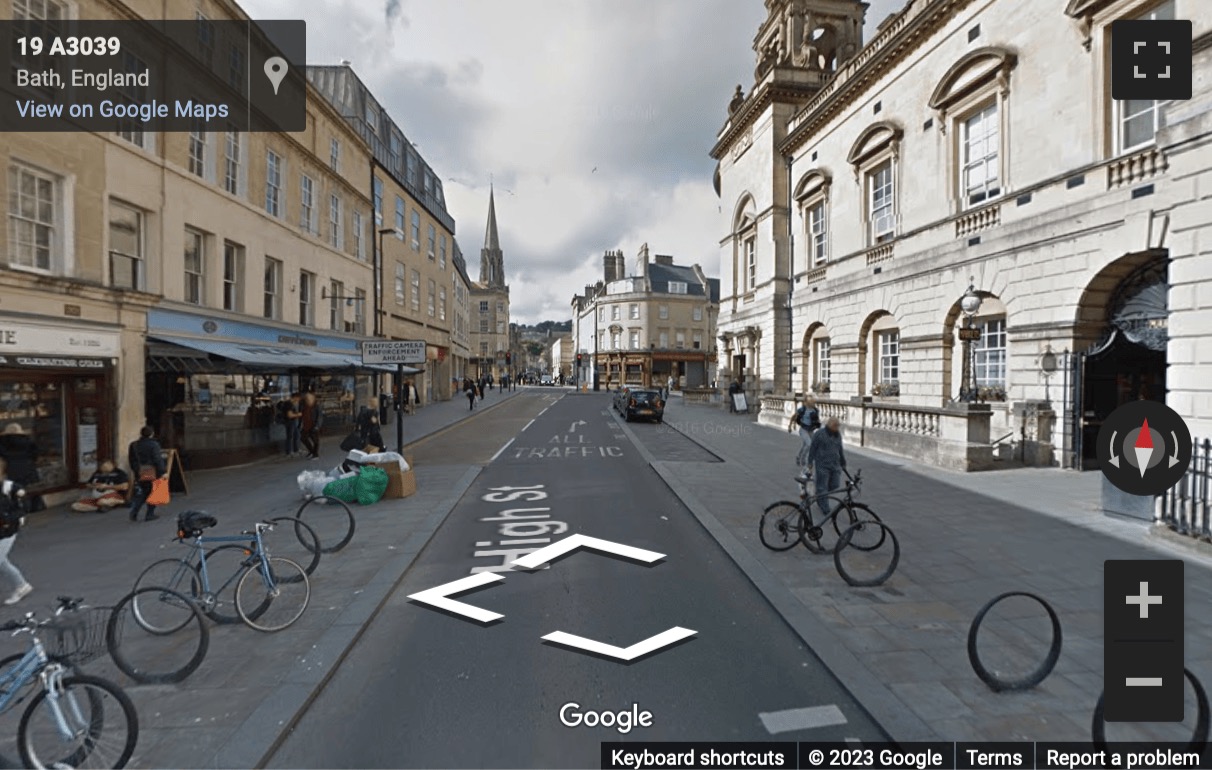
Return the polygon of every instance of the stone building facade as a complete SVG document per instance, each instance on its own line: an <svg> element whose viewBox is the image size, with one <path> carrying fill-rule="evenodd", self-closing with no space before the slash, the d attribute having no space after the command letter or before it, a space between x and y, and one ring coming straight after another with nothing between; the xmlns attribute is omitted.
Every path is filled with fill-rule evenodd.
<svg viewBox="0 0 1212 770"><path fill-rule="evenodd" d="M579 381L609 387L624 385L663 386L672 375L678 388L705 388L714 381L716 322L720 280L707 277L699 265L676 266L671 255L652 255L644 243L629 273L622 251L607 251L603 256L604 279L573 298L573 344L583 363L572 371Z"/></svg>
<svg viewBox="0 0 1212 770"><path fill-rule="evenodd" d="M1212 331L1206 303L1212 272L1196 238L1209 216L1199 199L1209 177L1212 12L1197 0L915 0L882 24L868 43L861 39L864 4L847 0L773 0L754 44L759 66L748 96L739 86L712 152L725 220L721 224L721 362L764 407L763 421L782 426L791 395L811 391L851 425L862 443L953 467L987 468L998 455L1077 468L1090 464L1100 421L1120 404L1141 397L1168 401L1199 435L1211 435L1212 373L1195 342ZM1110 24L1123 18L1187 18L1194 22L1195 98L1187 103L1110 100ZM971 322L980 337L968 350L959 332ZM975 391L975 402L957 400L961 392Z"/></svg>
<svg viewBox="0 0 1212 770"><path fill-rule="evenodd" d="M491 189L484 245L481 252L479 281L472 286L470 295L471 307L471 368L473 376L482 377L491 376L497 383L508 372L512 363L510 327L509 288L505 281L503 259L496 217L494 195Z"/></svg>

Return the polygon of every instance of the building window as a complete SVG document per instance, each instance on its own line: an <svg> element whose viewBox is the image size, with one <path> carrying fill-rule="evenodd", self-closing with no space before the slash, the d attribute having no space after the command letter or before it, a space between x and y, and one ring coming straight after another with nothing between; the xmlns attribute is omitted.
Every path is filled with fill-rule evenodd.
<svg viewBox="0 0 1212 770"><path fill-rule="evenodd" d="M640 347L640 331L636 330L631 330L629 334L629 347L633 350L638 350Z"/></svg>
<svg viewBox="0 0 1212 770"><path fill-rule="evenodd" d="M489 334L489 321L486 319L480 319L480 334Z"/></svg>
<svg viewBox="0 0 1212 770"><path fill-rule="evenodd" d="M688 294L688 283L681 281L670 281L668 284L669 293L674 294Z"/></svg>
<svg viewBox="0 0 1212 770"><path fill-rule="evenodd" d="M215 26L203 13L196 12L196 42L200 61L208 67L213 66L215 46Z"/></svg>
<svg viewBox="0 0 1212 770"><path fill-rule="evenodd" d="M429 279L427 283L427 313L429 317L434 317L436 314L436 283L433 279Z"/></svg>
<svg viewBox="0 0 1212 770"><path fill-rule="evenodd" d="M225 136L224 190L234 195L239 194L240 150L240 141L239 134L230 126Z"/></svg>
<svg viewBox="0 0 1212 770"><path fill-rule="evenodd" d="M373 181L372 187L373 193L373 209L375 225L380 227L383 222L382 214L383 202L383 181L376 176Z"/></svg>
<svg viewBox="0 0 1212 770"><path fill-rule="evenodd" d="M204 304L205 244L205 239L203 234L197 231L187 229L185 233L184 254L184 301L191 304L200 305Z"/></svg>
<svg viewBox="0 0 1212 770"><path fill-rule="evenodd" d="M414 208L411 213L411 235L412 247L414 251L420 251L420 216L418 210Z"/></svg>
<svg viewBox="0 0 1212 770"><path fill-rule="evenodd" d="M280 217L282 212L282 162L280 157L272 151L267 152L267 170L265 204L266 210L271 216Z"/></svg>
<svg viewBox="0 0 1212 770"><path fill-rule="evenodd" d="M966 206L976 206L1000 195L999 170L999 158L1000 138L997 102L988 105L962 122L960 141L962 150L961 186Z"/></svg>
<svg viewBox="0 0 1212 770"><path fill-rule="evenodd" d="M497 325L496 332L498 334L503 334L506 332L505 325L505 321L497 321Z"/></svg>
<svg viewBox="0 0 1212 770"><path fill-rule="evenodd" d="M189 137L189 172L199 177L205 177L205 166L206 132L204 128L204 122L200 119L195 119Z"/></svg>
<svg viewBox="0 0 1212 770"><path fill-rule="evenodd" d="M65 4L56 0L13 0L13 19L20 20L60 21L66 19L66 8Z"/></svg>
<svg viewBox="0 0 1212 770"><path fill-rule="evenodd" d="M871 243L874 244L886 242L893 237L895 222L893 198L893 170L891 161L885 161L868 174L867 179L869 195L869 220Z"/></svg>
<svg viewBox="0 0 1212 770"><path fill-rule="evenodd" d="M362 289L355 289L354 316L354 326L353 333L361 335L366 335L366 292Z"/></svg>
<svg viewBox="0 0 1212 770"><path fill-rule="evenodd" d="M344 287L343 283L335 280L330 280L330 330L341 331L344 327L343 308L343 303Z"/></svg>
<svg viewBox="0 0 1212 770"><path fill-rule="evenodd" d="M330 169L335 172L340 172L340 162L341 148L340 141L336 138L330 138Z"/></svg>
<svg viewBox="0 0 1212 770"><path fill-rule="evenodd" d="M702 306L695 306L693 309L693 320L697 322L702 321L703 317L703 310Z"/></svg>
<svg viewBox="0 0 1212 770"><path fill-rule="evenodd" d="M663 304L658 306L658 316L659 320L667 320L669 317L669 309L668 305Z"/></svg>
<svg viewBox="0 0 1212 770"><path fill-rule="evenodd" d="M313 234L316 232L315 221L314 180L306 175L301 175L301 194L300 227L305 233Z"/></svg>
<svg viewBox="0 0 1212 770"><path fill-rule="evenodd" d="M503 301L498 301L496 304L496 311L498 315L504 314L505 310Z"/></svg>
<svg viewBox="0 0 1212 770"><path fill-rule="evenodd" d="M605 314L605 308L598 308L597 314L598 318L598 321L606 321Z"/></svg>
<svg viewBox="0 0 1212 770"><path fill-rule="evenodd" d="M344 250L344 234L342 217L341 200L339 196L335 195L330 195L330 245L339 250Z"/></svg>
<svg viewBox="0 0 1212 770"><path fill-rule="evenodd" d="M398 306L404 306L406 301L406 272L404 264L397 261L395 275L395 301Z"/></svg>
<svg viewBox="0 0 1212 770"><path fill-rule="evenodd" d="M485 313L489 311L489 301L480 301L479 306L479 310L481 313Z"/></svg>
<svg viewBox="0 0 1212 770"><path fill-rule="evenodd" d="M669 349L669 332L666 330L661 330L659 333L659 338L658 347L662 349Z"/></svg>
<svg viewBox="0 0 1212 770"><path fill-rule="evenodd" d="M994 318L980 322L981 338L973 343L974 375L978 387L995 387L1004 389L1006 385L1006 370L1007 336L1005 318Z"/></svg>
<svg viewBox="0 0 1212 770"><path fill-rule="evenodd" d="M435 226L431 224L428 227L428 246L427 255L431 260L435 259L436 253L436 231Z"/></svg>
<svg viewBox="0 0 1212 770"><path fill-rule="evenodd" d="M406 209L404 199L396 195L395 208L395 220L396 238L403 241L405 229L405 217Z"/></svg>
<svg viewBox="0 0 1212 770"><path fill-rule="evenodd" d="M420 294L421 290L420 281L420 275L419 271L415 269L411 271L411 310L415 313L419 314L420 310Z"/></svg>
<svg viewBox="0 0 1212 770"><path fill-rule="evenodd" d="M59 216L60 178L22 166L11 166L9 172L9 261L11 265L42 271L51 271L53 255L59 250Z"/></svg>
<svg viewBox="0 0 1212 770"><path fill-rule="evenodd" d="M611 305L611 320L619 320L621 316L620 306L616 305Z"/></svg>
<svg viewBox="0 0 1212 770"><path fill-rule="evenodd" d="M142 288L144 279L143 216L139 210L111 200L109 216L109 265L111 285L117 288L138 290Z"/></svg>
<svg viewBox="0 0 1212 770"><path fill-rule="evenodd" d="M679 330L675 334L675 347L678 349L683 349L685 346L685 332Z"/></svg>
<svg viewBox="0 0 1212 770"><path fill-rule="evenodd" d="M702 333L697 331L692 333L692 347L697 350L702 348Z"/></svg>
<svg viewBox="0 0 1212 770"><path fill-rule="evenodd" d="M753 291L756 286L756 238L752 236L745 239L744 243L746 279L746 291Z"/></svg>
<svg viewBox="0 0 1212 770"><path fill-rule="evenodd" d="M447 303L447 290L445 287L441 287L439 291L438 312L439 320L444 321L446 320Z"/></svg>
<svg viewBox="0 0 1212 770"><path fill-rule="evenodd" d="M1166 102L1151 100L1115 100L1113 104L1113 110L1117 148L1119 153L1128 152L1153 143L1157 132L1164 127L1163 108ZM1135 18L1142 20L1175 20L1175 6L1173 0L1168 0L1150 11Z"/></svg>
<svg viewBox="0 0 1212 770"><path fill-rule="evenodd" d="M389 161L388 165L393 173L399 174L401 169L400 166L402 158L402 137L398 134L393 132L390 137L389 142Z"/></svg>
<svg viewBox="0 0 1212 770"><path fill-rule="evenodd" d="M281 319L281 306L282 290L283 266L281 261L266 256L265 263L264 280L263 317L270 319Z"/></svg>
<svg viewBox="0 0 1212 770"><path fill-rule="evenodd" d="M354 241L354 252L357 259L365 261L364 239L362 216L360 211L355 210L352 215L352 229Z"/></svg>
<svg viewBox="0 0 1212 770"><path fill-rule="evenodd" d="M439 263L440 269L445 270L447 262L447 238L445 234L441 234L439 242Z"/></svg>
<svg viewBox="0 0 1212 770"><path fill-rule="evenodd" d="M118 121L117 135L123 139L139 147L145 147L145 135L142 123L135 119L124 118ZM135 85L124 85L117 88L118 93L125 104L133 106L144 104L147 100L146 92L143 86ZM123 52L123 67L126 74L137 74L148 70L147 64L134 55Z"/></svg>
<svg viewBox="0 0 1212 770"><path fill-rule="evenodd" d="M487 342L480 342L480 355L483 359L489 355L489 346Z"/></svg>
<svg viewBox="0 0 1212 770"><path fill-rule="evenodd" d="M379 133L379 113L376 104L367 96L365 107L365 120L370 131L376 135Z"/></svg>
<svg viewBox="0 0 1212 770"><path fill-rule="evenodd" d="M899 383L899 331L894 330L878 333L879 363L879 383Z"/></svg>
<svg viewBox="0 0 1212 770"><path fill-rule="evenodd" d="M616 350L621 348L621 331L612 332L611 339L611 348Z"/></svg>
<svg viewBox="0 0 1212 770"><path fill-rule="evenodd" d="M244 264L244 246L225 240L224 247L223 293L223 308L228 311L243 312L242 293L241 289Z"/></svg>
<svg viewBox="0 0 1212 770"><path fill-rule="evenodd" d="M247 83L245 60L245 52L243 48L234 44L229 49L229 73L228 81L230 86L240 93L244 93Z"/></svg>
<svg viewBox="0 0 1212 770"><path fill-rule="evenodd" d="M299 288L299 324L305 326L315 326L315 284L316 278L315 274L301 270Z"/></svg>
<svg viewBox="0 0 1212 770"><path fill-rule="evenodd" d="M828 242L827 233L826 205L823 199L810 206L807 210L806 222L809 248L811 257L811 264L815 267L827 262L827 246Z"/></svg>
<svg viewBox="0 0 1212 770"><path fill-rule="evenodd" d="M640 317L640 307L638 303L630 303L629 315L630 319L634 320L638 320Z"/></svg>
<svg viewBox="0 0 1212 770"><path fill-rule="evenodd" d="M831 378L831 347L829 338L824 338L815 340L814 363L815 361L815 383L828 384Z"/></svg>

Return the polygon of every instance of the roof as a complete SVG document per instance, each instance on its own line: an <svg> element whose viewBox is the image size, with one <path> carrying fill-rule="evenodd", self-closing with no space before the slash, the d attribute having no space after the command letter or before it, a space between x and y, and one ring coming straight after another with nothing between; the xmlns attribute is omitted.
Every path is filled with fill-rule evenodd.
<svg viewBox="0 0 1212 770"><path fill-rule="evenodd" d="M692 296L707 296L705 288L700 282L692 266L665 265L653 262L647 265L649 279L654 293L669 293L669 283L681 281L687 284L686 294ZM717 296L718 294L718 280L717 282Z"/></svg>

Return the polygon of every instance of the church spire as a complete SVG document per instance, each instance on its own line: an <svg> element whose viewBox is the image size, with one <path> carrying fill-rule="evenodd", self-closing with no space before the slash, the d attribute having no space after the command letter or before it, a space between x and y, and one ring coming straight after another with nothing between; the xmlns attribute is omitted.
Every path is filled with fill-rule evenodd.
<svg viewBox="0 0 1212 770"><path fill-rule="evenodd" d="M484 248L490 250L498 250L500 249L495 209L494 192L490 184L490 198Z"/></svg>
<svg viewBox="0 0 1212 770"><path fill-rule="evenodd" d="M495 199L493 189L490 184L490 197L484 246L481 251L480 283L485 286L504 287L504 279L503 256L500 247L495 208Z"/></svg>

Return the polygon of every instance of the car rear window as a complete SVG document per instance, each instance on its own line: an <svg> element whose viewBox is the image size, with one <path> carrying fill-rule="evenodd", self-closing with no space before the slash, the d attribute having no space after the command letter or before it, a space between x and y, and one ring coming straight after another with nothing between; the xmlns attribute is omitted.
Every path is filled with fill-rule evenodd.
<svg viewBox="0 0 1212 770"><path fill-rule="evenodd" d="M633 391L632 396L638 400L654 400L659 398L660 394L655 391Z"/></svg>

